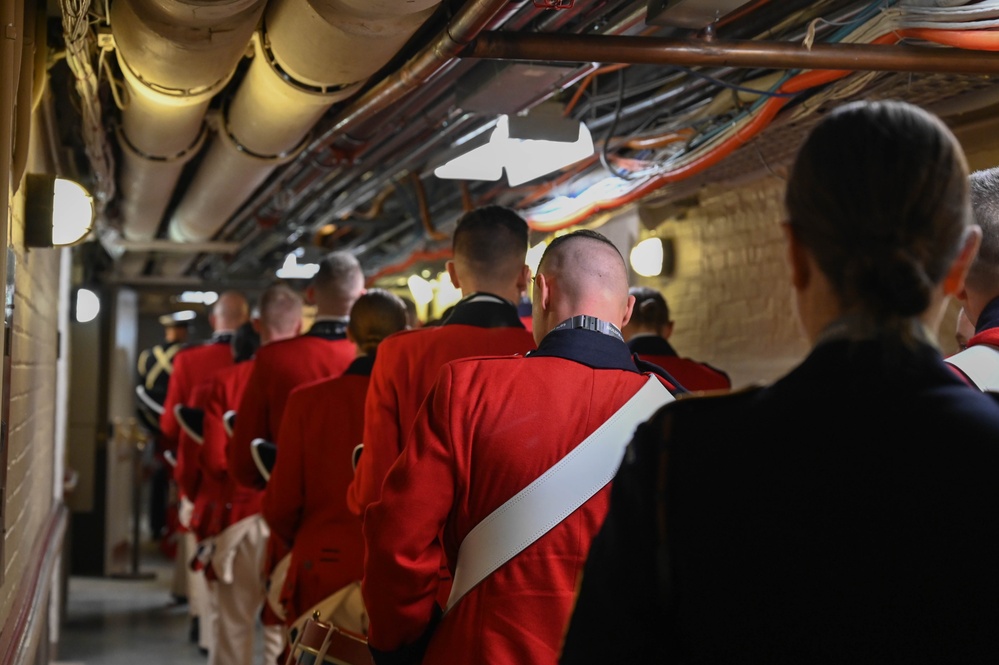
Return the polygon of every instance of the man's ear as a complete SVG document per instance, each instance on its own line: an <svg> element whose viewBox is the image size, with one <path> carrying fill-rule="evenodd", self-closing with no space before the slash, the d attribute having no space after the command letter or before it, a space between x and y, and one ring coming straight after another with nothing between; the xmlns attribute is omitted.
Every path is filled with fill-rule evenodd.
<svg viewBox="0 0 999 665"><path fill-rule="evenodd" d="M943 281L944 293L948 295L953 295L965 302L967 297L965 287L965 280L968 272L977 254L981 242L982 234L981 228L976 225L972 225L966 230L962 248Z"/></svg>
<svg viewBox="0 0 999 665"><path fill-rule="evenodd" d="M453 285L455 289L461 289L460 281L459 280L456 269L455 264L453 260L448 260L445 265L446 265L446 269Z"/></svg>
<svg viewBox="0 0 999 665"><path fill-rule="evenodd" d="M663 326L661 335L664 339L668 339L671 335L673 331L675 322L670 320L666 325Z"/></svg>
<svg viewBox="0 0 999 665"><path fill-rule="evenodd" d="M795 289L802 290L807 287L811 279L811 266L807 255L807 251L797 238L791 225L785 221L783 228L787 245L788 261L791 272L791 281Z"/></svg>
<svg viewBox="0 0 999 665"><path fill-rule="evenodd" d="M629 294L627 301L626 307L623 318L620 324L620 329L624 330L623 329L629 322L631 318L636 300L635 296Z"/></svg>
<svg viewBox="0 0 999 665"><path fill-rule="evenodd" d="M550 307L551 285L544 274L537 274L534 279L537 291L535 299L536 304L543 311L548 311Z"/></svg>
<svg viewBox="0 0 999 665"><path fill-rule="evenodd" d="M311 305L315 305L315 287L310 285L304 291L304 297L307 304Z"/></svg>

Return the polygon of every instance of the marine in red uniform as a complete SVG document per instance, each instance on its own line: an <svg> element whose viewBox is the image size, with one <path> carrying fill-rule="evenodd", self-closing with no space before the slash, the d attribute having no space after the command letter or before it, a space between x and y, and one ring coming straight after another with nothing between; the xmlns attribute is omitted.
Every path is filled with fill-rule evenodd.
<svg viewBox="0 0 999 665"><path fill-rule="evenodd" d="M631 287L630 292L636 299L632 318L622 331L630 349L644 361L660 366L679 382L687 391L725 390L731 388L731 381L726 373L705 363L679 355L668 340L674 327L674 321L670 319L669 306L660 292L647 287Z"/></svg>
<svg viewBox="0 0 999 665"><path fill-rule="evenodd" d="M364 290L364 276L357 259L347 252L334 252L325 258L307 293L315 301L317 309L316 320L308 333L265 345L258 351L253 370L239 407L231 445L228 450L228 472L242 485L262 489L265 483L252 458L250 444L257 437L278 443L277 437L286 400L294 388L313 381L342 374L354 359L357 347L345 337L350 308Z"/></svg>
<svg viewBox="0 0 999 665"><path fill-rule="evenodd" d="M967 372L961 370L954 364L949 365L963 380L984 390L999 393L999 167L973 172L969 179L973 212L975 222L983 231L981 246L970 268L963 287L955 296L962 302L965 314L974 327L975 333L967 340L967 348L980 347L995 347L995 353L977 355L972 366L966 367ZM959 357L966 354L960 353L948 358L948 362L961 362ZM980 348L971 353L978 354L984 349Z"/></svg>
<svg viewBox="0 0 999 665"><path fill-rule="evenodd" d="M249 319L249 308L245 296L237 292L223 292L214 304L209 320L213 330L213 337L209 342L188 347L178 352L174 358L173 369L160 422L163 444L167 450L176 452L180 433L180 429L175 417L174 408L176 404L188 404L194 387L209 378L218 370L233 364L230 342L234 330Z"/></svg>
<svg viewBox="0 0 999 665"><path fill-rule="evenodd" d="M515 304L529 283L530 269L524 264L528 242L527 223L511 210L496 206L488 206L468 212L460 219L453 236L453 259L446 264L452 282L465 296L441 325L403 332L386 339L379 348L365 407L364 451L348 495L348 504L357 516L363 516L365 508L378 498L383 481L390 467L401 452L419 409L441 367L449 361L472 356L523 354L535 347L534 339L520 321Z"/></svg>
<svg viewBox="0 0 999 665"><path fill-rule="evenodd" d="M369 646L378 663L421 662L426 665L462 662L511 665L555 663L574 590L592 539L608 507L608 487L602 489L572 514L477 585L438 621L438 566L443 552L452 567L464 537L494 510L550 468L624 405L649 379L636 365L619 331L629 318L633 299L627 293L627 269L616 247L596 232L578 232L554 240L541 261L534 288L534 329L539 347L525 357L463 359L446 364L418 415L412 436L385 481L380 500L368 507L363 524L367 553L362 591L370 618Z"/></svg>
<svg viewBox="0 0 999 665"><path fill-rule="evenodd" d="M358 299L351 311L348 335L358 346L358 356L342 376L305 385L293 391L287 402L279 436L280 452L265 491L263 514L274 535L292 552L289 571L285 581L282 597L289 626L312 606L347 585L361 579L363 570L363 542L360 521L347 510L345 494L354 474L353 465L355 449L362 441L364 418L364 402L377 347L384 338L407 327L406 307L398 297L384 290L371 289Z"/></svg>
<svg viewBox="0 0 999 665"><path fill-rule="evenodd" d="M189 403L194 387L210 378L216 371L233 364L230 346L231 333L249 318L249 308L245 295L232 291L222 293L213 305L209 320L214 335L210 342L185 348L176 354L160 424L162 436L157 440L164 448L161 453L169 453L176 459L178 452L180 429L173 410L176 405ZM198 619L205 599L206 590L195 581L192 587L187 563L195 552L195 537L187 531L180 539L180 545L176 558L174 594L188 596L190 600L189 608L192 616L192 636L205 650L209 646L206 639L201 636ZM190 507L185 496L181 496L181 515L189 511Z"/></svg>

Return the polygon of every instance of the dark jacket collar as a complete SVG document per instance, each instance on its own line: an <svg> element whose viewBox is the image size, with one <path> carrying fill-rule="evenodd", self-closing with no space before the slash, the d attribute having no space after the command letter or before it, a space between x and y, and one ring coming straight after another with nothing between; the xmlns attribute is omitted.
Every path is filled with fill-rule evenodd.
<svg viewBox="0 0 999 665"><path fill-rule="evenodd" d="M991 301L985 306L980 315L976 324L976 334L988 329L999 328L999 297Z"/></svg>
<svg viewBox="0 0 999 665"><path fill-rule="evenodd" d="M520 319L515 305L504 299L492 294L477 292L466 297L458 302L442 325L468 325L485 328L514 327L524 329L523 324Z"/></svg>
<svg viewBox="0 0 999 665"><path fill-rule="evenodd" d="M339 340L346 339L346 334L348 322L343 320L329 319L322 319L314 322L309 331L305 334L308 336L318 337L329 340Z"/></svg>
<svg viewBox="0 0 999 665"><path fill-rule="evenodd" d="M678 356L677 352L666 339L657 335L641 335L633 337L628 343L628 346L632 353L643 355L668 356Z"/></svg>
<svg viewBox="0 0 999 665"><path fill-rule="evenodd" d="M344 374L349 375L370 376L372 372L375 357L374 353L357 357L348 367Z"/></svg>
<svg viewBox="0 0 999 665"><path fill-rule="evenodd" d="M640 372L626 344L610 336L594 331L582 329L563 329L550 331L541 341L537 349L528 353L527 357L557 357L573 361L595 369L617 369L636 373Z"/></svg>

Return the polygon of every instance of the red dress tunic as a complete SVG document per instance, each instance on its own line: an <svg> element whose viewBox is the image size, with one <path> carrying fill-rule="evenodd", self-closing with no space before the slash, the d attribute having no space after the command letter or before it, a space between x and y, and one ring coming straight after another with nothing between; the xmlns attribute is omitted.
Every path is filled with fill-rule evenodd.
<svg viewBox="0 0 999 665"><path fill-rule="evenodd" d="M394 657L412 648L428 630L438 593L438 568L443 550L452 566L463 538L486 516L546 471L616 412L648 379L637 370L625 344L604 334L579 329L550 332L535 354L524 357L459 360L445 366L417 418L412 437L386 479L380 501L369 506L363 523L367 553L362 590L370 619L369 643L376 656ZM608 508L609 486L602 489L575 512L471 590L441 621L434 632L422 662L426 665L472 662L479 664L534 665L555 664L577 581L591 542Z"/></svg>
<svg viewBox="0 0 999 665"><path fill-rule="evenodd" d="M212 381L205 407L204 436L200 460L203 474L221 484L222 490L220 498L221 508L217 513L217 517L210 529L212 535L216 535L229 526L261 511L262 491L238 485L228 474L226 452L229 440L222 418L226 411L235 410L238 406L255 361L250 359L220 371Z"/></svg>
<svg viewBox="0 0 999 665"><path fill-rule="evenodd" d="M731 381L727 374L705 363L679 356L666 339L658 336L639 335L629 340L629 348L642 360L663 368L688 391L726 390L731 388Z"/></svg>
<svg viewBox="0 0 999 665"><path fill-rule="evenodd" d="M474 295L457 304L453 313L444 325L401 332L388 337L379 346L365 406L364 450L348 494L348 505L357 516L363 516L365 508L379 497L383 481L393 463L401 452L421 404L432 386L441 367L449 361L476 356L493 356L523 354L535 347L533 336L521 324L515 308L507 302L493 296L478 296L492 299L486 302L476 301Z"/></svg>
<svg viewBox="0 0 999 665"><path fill-rule="evenodd" d="M345 495L353 476L352 456L363 435L364 403L373 357L357 358L342 376L305 385L293 391L287 402L280 432L280 451L265 492L263 514L275 538L280 538L286 547L291 547L292 559L282 595L289 625L315 604L347 584L361 579L363 570L363 542L360 521L347 510Z"/></svg>
<svg viewBox="0 0 999 665"><path fill-rule="evenodd" d="M161 440L165 449L176 452L181 431L174 414L174 406L179 403L190 406L191 393L196 386L209 378L217 371L234 364L229 335L219 335L211 342L188 347L178 352L174 359L173 372L169 383L163 413L160 417Z"/></svg>
<svg viewBox="0 0 999 665"><path fill-rule="evenodd" d="M250 446L253 439L260 437L280 444L276 441L286 400L294 388L319 379L338 376L350 365L356 355L356 345L345 339L331 340L309 335L301 335L294 338L266 344L257 350L253 369L239 405L232 442L228 449L228 470L236 481L245 486L262 489L264 482L253 461Z"/></svg>

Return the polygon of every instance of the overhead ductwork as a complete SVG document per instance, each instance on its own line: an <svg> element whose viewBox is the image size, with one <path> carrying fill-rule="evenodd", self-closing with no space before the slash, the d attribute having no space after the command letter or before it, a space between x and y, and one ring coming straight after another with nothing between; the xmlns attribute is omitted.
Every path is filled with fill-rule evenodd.
<svg viewBox="0 0 999 665"><path fill-rule="evenodd" d="M354 94L369 77L386 64L429 17L440 0L419 0L403 3L392 0L272 0L266 9L263 32L254 41L254 59L232 99L225 106L215 134L191 183L169 222L169 239L188 243L210 239L277 167L291 159L304 147L311 129L333 104Z"/></svg>
<svg viewBox="0 0 999 665"><path fill-rule="evenodd" d="M122 160L119 171L121 231L126 240L145 241L155 237L184 165L198 152L206 136L204 119L211 100L230 80L258 25L265 6L264 0L209 1L205 0L116 0L111 4L110 19L118 60L128 94L119 132Z"/></svg>

